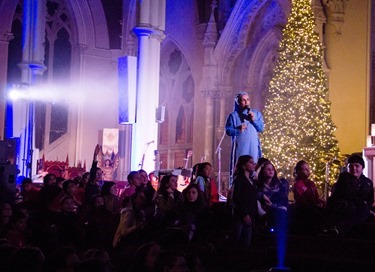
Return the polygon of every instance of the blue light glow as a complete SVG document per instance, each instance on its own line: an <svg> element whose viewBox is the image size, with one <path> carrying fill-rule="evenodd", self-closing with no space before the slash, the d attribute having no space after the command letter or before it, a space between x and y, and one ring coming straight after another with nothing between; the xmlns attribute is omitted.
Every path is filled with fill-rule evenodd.
<svg viewBox="0 0 375 272"><path fill-rule="evenodd" d="M119 91L119 124L130 124L135 122L136 100L136 72L137 62L136 57L130 56L126 56L118 58L118 69Z"/></svg>
<svg viewBox="0 0 375 272"><path fill-rule="evenodd" d="M8 102L6 106L6 121L5 119L6 125L5 138L8 139L12 137L13 137L13 104Z"/></svg>

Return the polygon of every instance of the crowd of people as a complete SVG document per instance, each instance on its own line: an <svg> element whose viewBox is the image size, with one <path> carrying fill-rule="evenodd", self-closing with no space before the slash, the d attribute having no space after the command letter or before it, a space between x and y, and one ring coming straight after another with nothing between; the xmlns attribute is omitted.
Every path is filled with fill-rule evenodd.
<svg viewBox="0 0 375 272"><path fill-rule="evenodd" d="M151 181L153 173L148 174L145 170L131 171L127 177L127 187L119 189L115 181L103 181L103 170L97 166L100 149L99 144L94 151L94 158L90 171L76 178L65 180L51 173L44 176L42 185L36 184L29 178L23 178L20 192L14 203L0 203L0 271L24 271L27 266L27 271L93 271L165 271L176 266L181 268L177 271L203 271L203 266L195 245L199 245L200 251L207 252L204 247L214 240L215 230L217 225L210 207L219 199L212 175L211 163L197 164L194 180L181 193L177 188L177 176L169 174L160 177L159 186L155 189ZM188 250L185 244L190 244L193 248Z"/></svg>
<svg viewBox="0 0 375 272"><path fill-rule="evenodd" d="M373 182L363 175L364 162L361 156L353 155L348 159L348 170L341 174L332 191L327 203L319 196L315 183L310 179L311 173L308 162L300 160L295 167L295 178L292 189L288 181L278 177L275 167L270 160L260 157L256 164L250 155L240 155L235 165L233 183L226 203L220 203L211 164L206 162L195 165L190 184L181 192L177 188L177 176L170 174L162 176L156 189L152 186L150 176L145 170L131 171L127 176L128 185L122 190L118 189L115 181L102 181L102 170L97 167L96 156L101 148L97 146L94 152L94 159L90 171L73 180L62 180L53 174L47 174L43 180L43 185L39 190L30 178L25 178L22 182L21 200L16 203L0 203L0 247L1 271L22 271L22 266L34 267L34 271L109 271L204 271L207 253L220 244L237 248L250 248L253 237L260 231L285 235L289 230L297 234L327 236L345 236L355 225L366 221L373 213L371 209L374 201ZM287 195L292 191L296 202L291 205Z"/></svg>

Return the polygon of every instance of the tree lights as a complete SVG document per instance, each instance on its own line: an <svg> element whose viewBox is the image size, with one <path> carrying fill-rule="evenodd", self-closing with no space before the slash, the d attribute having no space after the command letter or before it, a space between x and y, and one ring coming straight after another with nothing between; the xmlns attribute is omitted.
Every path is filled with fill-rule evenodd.
<svg viewBox="0 0 375 272"><path fill-rule="evenodd" d="M326 86L326 79L322 64L322 50L318 34L314 32L314 17L311 7L311 0L293 0L293 6L286 26L283 32L283 38L280 44L280 52L270 85L268 97L265 107L264 116L267 127L262 137L264 156L270 159L275 165L282 176L291 180L294 166L299 160L304 159L310 164L316 180L321 186L326 179L325 171L326 163L339 156L338 143L334 135L335 127L332 120L330 110L330 103L328 99L328 90ZM338 169L331 167L329 182L334 182Z"/></svg>

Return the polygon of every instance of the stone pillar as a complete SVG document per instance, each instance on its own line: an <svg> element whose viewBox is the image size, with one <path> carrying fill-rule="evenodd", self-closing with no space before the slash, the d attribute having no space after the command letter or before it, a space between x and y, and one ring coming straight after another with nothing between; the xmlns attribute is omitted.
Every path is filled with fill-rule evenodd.
<svg viewBox="0 0 375 272"><path fill-rule="evenodd" d="M7 78L8 52L9 43L14 37L13 33L7 32L0 36L0 116L2 116L2 118L0 118L0 141L4 139L5 139L4 131L5 121L4 116L5 118L6 108L6 93L5 95Z"/></svg>
<svg viewBox="0 0 375 272"><path fill-rule="evenodd" d="M46 69L44 65L44 48L43 44L45 40L45 9L46 5L45 0L24 0L23 5L23 37L22 60L19 66L21 70L21 83L28 88L35 87L41 82L43 74ZM30 177L34 174L36 174L36 158L33 158L37 152L35 152L34 121L34 105L33 101L28 101L26 110L27 114L25 122L25 128L21 136L20 151L21 149L20 156L21 161L19 162L21 174Z"/></svg>
<svg viewBox="0 0 375 272"><path fill-rule="evenodd" d="M138 60L137 91L136 114L136 122L133 126L132 134L131 169L136 171L141 167L148 172L154 170L154 158L153 153L157 146L158 126L155 120L157 106L158 108L160 65L160 42L164 39L165 19L165 0L146 0L140 2L140 23L133 29L137 35L139 40L138 47Z"/></svg>
<svg viewBox="0 0 375 272"><path fill-rule="evenodd" d="M202 93L206 100L205 117L205 129L204 154L208 162L213 162L213 146L215 142L214 117L214 111L215 107L214 102L217 101L218 95L217 65L217 61L214 55L214 50L218 40L218 36L217 27L214 14L214 11L217 5L216 1L213 1L212 4L211 14L204 36L203 44L204 50L204 62L202 80L200 87Z"/></svg>

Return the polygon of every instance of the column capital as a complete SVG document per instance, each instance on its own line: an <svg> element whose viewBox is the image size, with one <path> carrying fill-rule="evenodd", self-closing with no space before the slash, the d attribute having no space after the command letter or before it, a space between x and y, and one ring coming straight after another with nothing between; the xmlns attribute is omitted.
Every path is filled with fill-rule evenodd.
<svg viewBox="0 0 375 272"><path fill-rule="evenodd" d="M148 26L135 26L137 27L133 28L133 31L138 37L147 36L151 38L154 38L160 41L161 43L165 38L166 36L162 30L158 29Z"/></svg>
<svg viewBox="0 0 375 272"><path fill-rule="evenodd" d="M226 98L232 95L232 93L228 91L223 90L219 90L215 88L204 88L206 89L202 89L201 92L204 98L211 99L217 99Z"/></svg>
<svg viewBox="0 0 375 272"><path fill-rule="evenodd" d="M344 24L344 19L347 3L350 0L323 0L323 4L330 9L331 13L329 20L334 26L335 30L335 35L337 39L339 39L341 35L341 29L343 22Z"/></svg>
<svg viewBox="0 0 375 272"><path fill-rule="evenodd" d="M79 44L75 45L75 48L78 50L79 54L83 54L87 51L88 47L87 45L83 44Z"/></svg>
<svg viewBox="0 0 375 272"><path fill-rule="evenodd" d="M39 62L30 62L28 65L31 70L36 74L42 75L46 70L47 68L43 63Z"/></svg>
<svg viewBox="0 0 375 272"><path fill-rule="evenodd" d="M42 75L47 68L43 63L39 62L30 62L22 61L22 62L18 64L18 66L21 70L26 71L30 69L34 74Z"/></svg>

